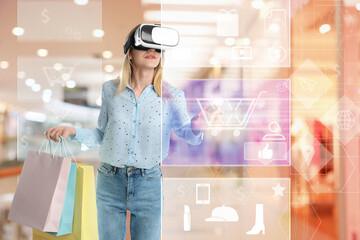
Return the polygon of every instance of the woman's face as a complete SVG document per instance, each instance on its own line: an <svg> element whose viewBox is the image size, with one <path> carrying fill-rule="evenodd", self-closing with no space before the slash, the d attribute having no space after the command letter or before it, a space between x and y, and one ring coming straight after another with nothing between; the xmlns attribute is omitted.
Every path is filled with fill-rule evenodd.
<svg viewBox="0 0 360 240"><path fill-rule="evenodd" d="M130 54L130 58L134 67L137 68L151 68L153 69L159 65L161 53L156 52L154 49L150 49L146 51L141 50L131 49Z"/></svg>

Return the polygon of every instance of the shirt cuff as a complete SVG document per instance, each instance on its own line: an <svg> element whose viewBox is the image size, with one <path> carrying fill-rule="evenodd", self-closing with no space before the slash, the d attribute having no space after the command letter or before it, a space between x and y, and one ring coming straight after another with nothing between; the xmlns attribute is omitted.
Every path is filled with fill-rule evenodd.
<svg viewBox="0 0 360 240"><path fill-rule="evenodd" d="M197 145L201 144L203 140L204 133L203 129L202 131L201 129L199 133L195 135L192 130L191 128L191 132L190 130L192 136L191 137L193 144L193 145Z"/></svg>
<svg viewBox="0 0 360 240"><path fill-rule="evenodd" d="M70 135L67 137L71 140L73 140L78 141L79 139L78 140L79 132L81 132L81 129L79 128L74 128L76 133L75 135Z"/></svg>

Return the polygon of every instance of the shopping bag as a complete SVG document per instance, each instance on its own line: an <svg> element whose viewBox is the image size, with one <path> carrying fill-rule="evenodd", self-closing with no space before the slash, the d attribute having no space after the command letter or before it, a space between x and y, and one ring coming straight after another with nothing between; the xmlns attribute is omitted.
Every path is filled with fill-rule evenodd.
<svg viewBox="0 0 360 240"><path fill-rule="evenodd" d="M48 232L51 234L55 236L59 236L64 235L71 233L72 233L73 220L74 212L75 197L76 181L76 175L77 163L72 161L69 176L64 204L60 222L59 231L57 232Z"/></svg>
<svg viewBox="0 0 360 240"><path fill-rule="evenodd" d="M71 234L64 235L60 236L55 236L45 232L39 231L33 228L33 240L98 240L98 235L97 212L96 203L95 184L94 171L93 166L86 165L82 164L77 164L76 185L75 202L74 215L73 226L73 230Z"/></svg>
<svg viewBox="0 0 360 240"><path fill-rule="evenodd" d="M40 152L45 140L38 151L29 150L25 160L18 184L10 210L8 218L9 220L43 231L58 232L64 203L67 186L71 164L71 159L55 155L56 149L51 155L51 143L49 139L50 153Z"/></svg>
<svg viewBox="0 0 360 240"><path fill-rule="evenodd" d="M63 137L59 136L61 141L60 142L61 155L63 154L63 150L66 147L71 154L75 162L72 162L71 165L69 176L66 193L64 203L63 210L60 222L59 231L57 232L48 232L51 234L55 236L59 236L64 235L71 233L72 233L72 229L74 212L75 197L76 183L76 175L77 163L66 141ZM65 149L64 154L67 158L67 152Z"/></svg>
<svg viewBox="0 0 360 240"><path fill-rule="evenodd" d="M217 36L235 36L235 37L239 35L238 18L238 14L235 8L229 11L222 9L218 11L217 18Z"/></svg>

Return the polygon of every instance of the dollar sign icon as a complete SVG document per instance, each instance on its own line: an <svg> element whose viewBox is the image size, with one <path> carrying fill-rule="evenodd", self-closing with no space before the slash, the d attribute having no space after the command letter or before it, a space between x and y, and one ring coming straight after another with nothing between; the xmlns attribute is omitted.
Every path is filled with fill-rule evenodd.
<svg viewBox="0 0 360 240"><path fill-rule="evenodd" d="M281 55L280 50L278 49L276 50L275 50L274 54L274 58L278 60L280 59Z"/></svg>
<svg viewBox="0 0 360 240"><path fill-rule="evenodd" d="M335 65L333 68L333 69L336 73L336 75L339 79L341 73L340 68L340 66L339 65Z"/></svg>
<svg viewBox="0 0 360 240"><path fill-rule="evenodd" d="M21 138L21 142L24 148L26 149L27 148L29 144L27 140L27 136L22 136Z"/></svg>
<svg viewBox="0 0 360 240"><path fill-rule="evenodd" d="M185 196L184 186L183 185L179 185L177 189L179 198L184 198Z"/></svg>
<svg viewBox="0 0 360 240"><path fill-rule="evenodd" d="M283 61L286 57L286 51L283 47L279 46L281 47L275 47L271 48L269 52L269 56L271 60L272 61L276 63L279 63Z"/></svg>
<svg viewBox="0 0 360 240"><path fill-rule="evenodd" d="M43 24L47 24L49 22L50 18L48 15L49 11L45 8L46 9L43 9L41 13L42 17L41 21Z"/></svg>

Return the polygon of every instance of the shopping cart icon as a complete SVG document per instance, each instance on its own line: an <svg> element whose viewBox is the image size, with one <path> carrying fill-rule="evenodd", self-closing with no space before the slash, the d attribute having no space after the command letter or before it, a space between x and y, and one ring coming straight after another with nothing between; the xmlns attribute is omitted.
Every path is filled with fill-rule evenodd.
<svg viewBox="0 0 360 240"><path fill-rule="evenodd" d="M267 93L267 91L261 91L256 98L198 98L196 99L199 106L206 122L209 128L231 128L242 129L246 128L246 127L261 96L263 94Z"/></svg>
<svg viewBox="0 0 360 240"><path fill-rule="evenodd" d="M76 66L75 64L75 66L63 67L62 69L58 70L53 67L44 67L42 68L46 78L50 86L54 86L56 84L60 84L64 86L66 81L71 79L72 77L73 72Z"/></svg>

